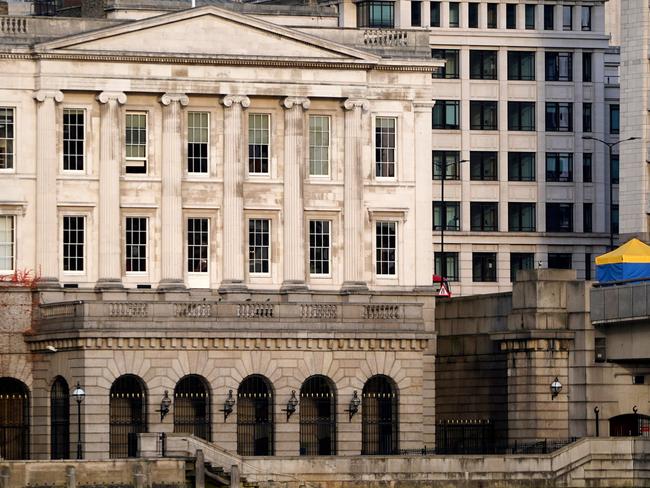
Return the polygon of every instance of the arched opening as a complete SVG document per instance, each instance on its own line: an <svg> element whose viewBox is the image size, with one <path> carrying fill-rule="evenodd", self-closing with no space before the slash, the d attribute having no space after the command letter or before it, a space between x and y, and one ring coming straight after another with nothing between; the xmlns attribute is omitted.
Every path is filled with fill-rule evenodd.
<svg viewBox="0 0 650 488"><path fill-rule="evenodd" d="M250 375L242 381L237 392L237 453L246 456L264 456L273 455L273 395L270 382L262 375Z"/></svg>
<svg viewBox="0 0 650 488"><path fill-rule="evenodd" d="M631 414L623 414L610 418L610 436L639 436L650 437L650 417L646 415L633 413Z"/></svg>
<svg viewBox="0 0 650 488"><path fill-rule="evenodd" d="M146 415L146 394L144 382L136 375L124 375L115 380L110 391L110 420L110 439L109 454L110 458L123 458L136 456L137 438L132 434L146 432L147 428Z"/></svg>
<svg viewBox="0 0 650 488"><path fill-rule="evenodd" d="M336 455L336 397L334 385L330 379L321 375L316 375L308 378L303 384L300 391L300 454L309 456L322 455Z"/></svg>
<svg viewBox="0 0 650 488"><path fill-rule="evenodd" d="M0 458L7 460L14 460L29 459L29 392L27 386L22 382L13 378L0 378Z"/></svg>
<svg viewBox="0 0 650 488"><path fill-rule="evenodd" d="M392 379L384 375L375 375L365 383L362 393L362 454L369 455L388 455L396 453L398 449L398 394L396 386Z"/></svg>
<svg viewBox="0 0 650 488"><path fill-rule="evenodd" d="M70 404L69 387L66 381L63 377L57 376L51 388L50 409L51 431L51 459L70 459Z"/></svg>
<svg viewBox="0 0 650 488"><path fill-rule="evenodd" d="M191 434L209 441L211 436L210 396L207 381L202 377L198 375L188 375L181 379L176 385L174 392L174 432Z"/></svg>

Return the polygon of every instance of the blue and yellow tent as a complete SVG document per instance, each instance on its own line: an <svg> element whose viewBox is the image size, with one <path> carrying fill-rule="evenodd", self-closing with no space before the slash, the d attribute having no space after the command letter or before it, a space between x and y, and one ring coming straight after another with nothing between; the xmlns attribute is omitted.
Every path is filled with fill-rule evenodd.
<svg viewBox="0 0 650 488"><path fill-rule="evenodd" d="M650 247L638 239L634 238L612 251L595 258L596 268L596 280L603 283L635 279L646 279L650 278Z"/></svg>

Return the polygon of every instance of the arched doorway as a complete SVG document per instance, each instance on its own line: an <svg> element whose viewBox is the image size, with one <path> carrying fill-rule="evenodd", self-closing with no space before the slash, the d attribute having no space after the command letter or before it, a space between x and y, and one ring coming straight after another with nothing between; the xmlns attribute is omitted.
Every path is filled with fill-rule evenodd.
<svg viewBox="0 0 650 488"><path fill-rule="evenodd" d="M51 431L51 459L70 459L70 404L69 387L66 381L63 377L57 376L51 388L50 409Z"/></svg>
<svg viewBox="0 0 650 488"><path fill-rule="evenodd" d="M247 377L241 382L237 394L237 453L245 456L262 456L273 455L273 396L271 384L263 375L252 375Z"/></svg>
<svg viewBox="0 0 650 488"><path fill-rule="evenodd" d="M369 455L387 455L396 453L398 449L398 394L396 386L392 379L384 375L375 375L365 383L362 393L362 454Z"/></svg>
<svg viewBox="0 0 650 488"><path fill-rule="evenodd" d="M135 456L137 447L134 437L130 434L146 432L147 428L146 415L146 394L144 382L138 377L134 375L124 375L115 380L110 391L110 404L109 408L110 414L110 441L109 454L110 458L123 458Z"/></svg>
<svg viewBox="0 0 650 488"><path fill-rule="evenodd" d="M29 392L27 386L22 382L13 378L0 378L0 458L11 460L29 459Z"/></svg>
<svg viewBox="0 0 650 488"><path fill-rule="evenodd" d="M610 436L639 436L650 437L650 417L646 415L633 413L620 415L610 418Z"/></svg>
<svg viewBox="0 0 650 488"><path fill-rule="evenodd" d="M210 396L207 381L202 377L198 375L188 375L181 379L176 385L174 392L174 432L191 434L209 441L211 436Z"/></svg>
<svg viewBox="0 0 650 488"><path fill-rule="evenodd" d="M300 391L300 454L309 456L322 455L336 455L336 397L334 385L330 379L321 375L316 375L308 378L303 384Z"/></svg>

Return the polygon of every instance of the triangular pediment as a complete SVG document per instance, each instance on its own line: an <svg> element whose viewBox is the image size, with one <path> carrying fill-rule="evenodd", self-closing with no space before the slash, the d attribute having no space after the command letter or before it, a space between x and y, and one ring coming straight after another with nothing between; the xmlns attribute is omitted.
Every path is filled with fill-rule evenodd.
<svg viewBox="0 0 650 488"><path fill-rule="evenodd" d="M74 51L79 52L168 55L216 56L250 58L282 58L323 60L378 61L377 56L291 29L213 6L205 6L143 20L47 42L36 46L36 51Z"/></svg>

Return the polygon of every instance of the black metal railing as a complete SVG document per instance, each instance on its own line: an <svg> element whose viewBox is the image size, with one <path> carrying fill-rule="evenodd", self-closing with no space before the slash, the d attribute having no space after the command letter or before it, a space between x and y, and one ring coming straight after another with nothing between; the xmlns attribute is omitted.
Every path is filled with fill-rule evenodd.
<svg viewBox="0 0 650 488"><path fill-rule="evenodd" d="M146 414L146 397L143 383L139 378L132 375L124 375L116 380L110 391L109 414L109 458L119 458L134 457L137 452L137 435L131 435L147 431Z"/></svg>
<svg viewBox="0 0 650 488"><path fill-rule="evenodd" d="M382 375L376 375L368 380L362 392L362 454L369 455L386 455L398 452L398 398L396 390L390 379Z"/></svg>
<svg viewBox="0 0 650 488"><path fill-rule="evenodd" d="M440 421L436 423L436 454L488 454L497 452L497 443L495 437L495 426L491 419L454 419Z"/></svg>
<svg viewBox="0 0 650 488"><path fill-rule="evenodd" d="M336 398L333 385L328 378L318 375L307 379L301 388L300 397L300 455L336 455Z"/></svg>
<svg viewBox="0 0 650 488"><path fill-rule="evenodd" d="M21 382L12 378L5 378L0 381L0 459L12 460L29 459L29 393L26 386Z"/></svg>
<svg viewBox="0 0 650 488"><path fill-rule="evenodd" d="M202 378L196 375L190 375L180 380L175 389L174 396L174 432L191 434L203 439L210 441L211 437L210 406L210 399L207 386Z"/></svg>
<svg viewBox="0 0 650 488"><path fill-rule="evenodd" d="M511 454L548 454L560 449L578 440L577 436L572 438L562 439L546 439L524 443L520 443L516 442L511 446L510 451Z"/></svg>
<svg viewBox="0 0 650 488"><path fill-rule="evenodd" d="M58 377L54 382L51 391L50 413L51 417L51 459L70 459L70 403L69 388L67 383L62 377Z"/></svg>
<svg viewBox="0 0 650 488"><path fill-rule="evenodd" d="M273 435L274 431L273 416L273 397L270 382L260 375L251 375L243 380L239 388L237 397L237 451L239 455L248 456L264 456L273 455L274 448Z"/></svg>

